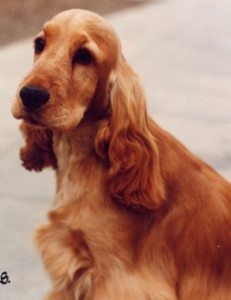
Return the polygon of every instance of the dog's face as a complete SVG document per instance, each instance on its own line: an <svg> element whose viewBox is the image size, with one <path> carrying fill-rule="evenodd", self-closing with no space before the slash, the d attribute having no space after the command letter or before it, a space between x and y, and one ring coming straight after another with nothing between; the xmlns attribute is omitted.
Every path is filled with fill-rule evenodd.
<svg viewBox="0 0 231 300"><path fill-rule="evenodd" d="M81 121L87 111L92 110L96 116L102 114L108 104L108 88L111 74L116 65L120 46L115 33L108 23L104 19L93 13L82 10L71 10L59 14L50 21L45 24L43 29L36 37L34 43L34 65L31 71L23 80L18 89L16 99L13 105L12 110L14 117L19 119L23 119L32 124L60 130L70 130L75 128Z"/></svg>

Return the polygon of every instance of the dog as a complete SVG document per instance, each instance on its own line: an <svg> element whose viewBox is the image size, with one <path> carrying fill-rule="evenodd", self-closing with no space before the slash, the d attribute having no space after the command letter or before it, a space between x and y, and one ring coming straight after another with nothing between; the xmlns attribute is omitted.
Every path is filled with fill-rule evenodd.
<svg viewBox="0 0 231 300"><path fill-rule="evenodd" d="M19 151L25 169L39 171L46 167L52 167L56 172L57 186L55 199L47 218L47 223L36 230L35 241L46 269L52 281L52 288L45 299L50 300L231 300L231 185L208 165L195 156L170 134L154 122L147 113L145 95L138 76L126 61L122 53L120 41L111 25L99 15L85 10L74 9L62 12L46 23L34 41L34 66L19 86L12 110L14 117L22 120L21 127L25 140L25 146Z"/></svg>

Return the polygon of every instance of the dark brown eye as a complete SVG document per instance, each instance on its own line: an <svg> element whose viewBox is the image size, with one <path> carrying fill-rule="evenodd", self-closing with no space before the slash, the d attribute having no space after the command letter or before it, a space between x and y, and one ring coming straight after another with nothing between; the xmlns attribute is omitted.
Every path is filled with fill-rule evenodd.
<svg viewBox="0 0 231 300"><path fill-rule="evenodd" d="M81 48L77 50L73 57L73 64L77 64L88 65L93 62L93 57L89 50L85 48Z"/></svg>
<svg viewBox="0 0 231 300"><path fill-rule="evenodd" d="M41 37L39 37L35 39L34 44L35 53L38 54L39 54L44 50L46 43L45 44L45 39Z"/></svg>

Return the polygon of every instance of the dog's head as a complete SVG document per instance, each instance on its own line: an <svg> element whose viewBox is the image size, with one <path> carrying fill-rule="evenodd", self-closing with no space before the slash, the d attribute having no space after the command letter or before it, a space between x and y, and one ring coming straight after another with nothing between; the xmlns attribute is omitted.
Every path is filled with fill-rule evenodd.
<svg viewBox="0 0 231 300"><path fill-rule="evenodd" d="M112 27L102 18L96 14L82 10L71 10L60 13L44 25L43 29L37 36L34 41L34 65L32 69L19 86L16 99L13 105L12 111L15 118L24 119L30 123L44 126L48 128L62 130L69 130L75 128L89 109L93 110L94 105L94 115L103 115L108 106L108 100L107 89L110 87L109 80L110 75L116 66L120 49L119 41Z"/></svg>

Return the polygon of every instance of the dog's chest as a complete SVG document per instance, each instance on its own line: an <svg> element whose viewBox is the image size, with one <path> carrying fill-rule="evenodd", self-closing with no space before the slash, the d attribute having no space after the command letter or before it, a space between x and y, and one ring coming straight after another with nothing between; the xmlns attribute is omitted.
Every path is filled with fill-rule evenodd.
<svg viewBox="0 0 231 300"><path fill-rule="evenodd" d="M91 151L82 145L80 146L71 144L67 137L63 137L61 138L56 138L55 143L55 152L57 157L58 163L58 167L56 173L57 180L56 199L56 204L60 205L78 201L84 198L86 199L98 197L104 197L105 191L105 185L104 180L105 176L104 171L102 167L92 154Z"/></svg>

